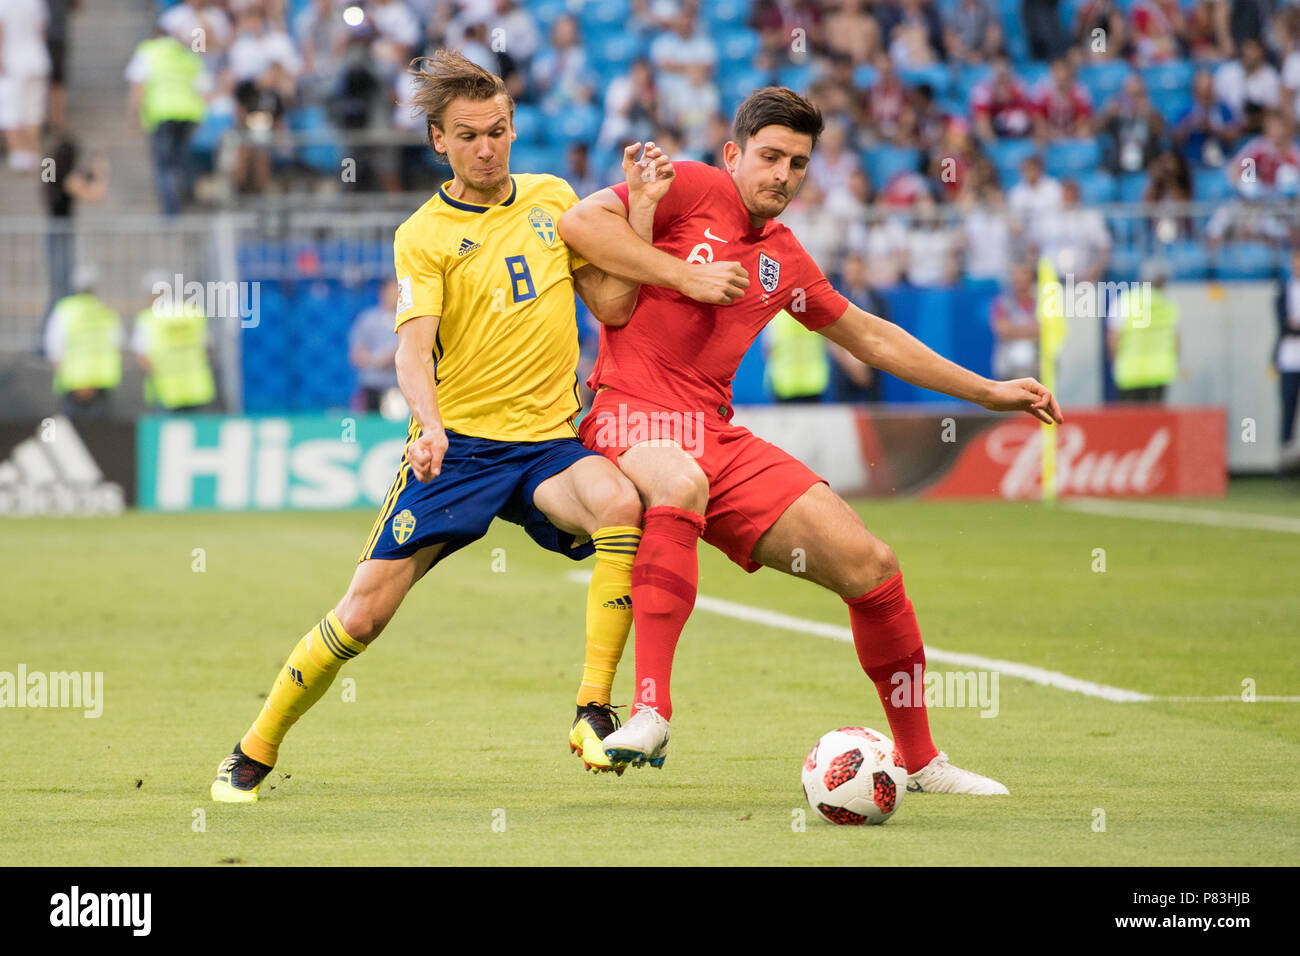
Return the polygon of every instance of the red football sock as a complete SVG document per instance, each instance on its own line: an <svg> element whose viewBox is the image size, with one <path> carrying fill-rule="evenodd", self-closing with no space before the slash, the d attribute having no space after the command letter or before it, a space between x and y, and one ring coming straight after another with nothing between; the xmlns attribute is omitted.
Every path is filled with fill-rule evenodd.
<svg viewBox="0 0 1300 956"><path fill-rule="evenodd" d="M925 658L921 635L911 601L906 597L900 572L860 597L847 601L855 646L863 670L875 685L885 711L892 735L909 773L922 769L938 752L931 738L921 682L924 672ZM901 683L894 676L898 674L907 675Z"/></svg>
<svg viewBox="0 0 1300 956"><path fill-rule="evenodd" d="M635 632L636 693L633 713L637 705L655 707L663 718L671 719L672 709L669 688L673 657L680 634L694 606L698 588L698 566L697 543L705 528L705 518L693 512L669 506L657 506L646 510L644 530L632 570L631 591Z"/></svg>

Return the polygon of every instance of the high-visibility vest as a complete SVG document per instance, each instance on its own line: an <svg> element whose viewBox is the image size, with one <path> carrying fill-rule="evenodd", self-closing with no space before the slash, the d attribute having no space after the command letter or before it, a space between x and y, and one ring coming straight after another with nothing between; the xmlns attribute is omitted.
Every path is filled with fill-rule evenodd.
<svg viewBox="0 0 1300 956"><path fill-rule="evenodd" d="M173 37L159 37L141 42L139 49L145 59L148 70L143 86L140 113L142 125L150 133L163 121L178 121L201 122L206 109L204 99L195 89L195 83L203 70L202 60Z"/></svg>
<svg viewBox="0 0 1300 956"><path fill-rule="evenodd" d="M820 395L828 388L830 375L830 362L822 336L807 329L787 311L782 310L773 319L766 330L770 346L767 354L766 369L769 388L776 397L781 399Z"/></svg>
<svg viewBox="0 0 1300 956"><path fill-rule="evenodd" d="M1178 309L1160 290L1152 288L1149 303L1143 294L1130 294L1125 297L1123 316L1113 364L1114 379L1117 386L1124 390L1166 385L1176 380L1178 367L1176 333Z"/></svg>
<svg viewBox="0 0 1300 956"><path fill-rule="evenodd" d="M168 409L204 405L214 400L216 393L214 380L207 354L207 320L202 310L192 303L182 303L160 314L151 309L144 309L135 319L145 330L147 343L145 353L150 365L150 372L145 381L145 401L158 404Z"/></svg>
<svg viewBox="0 0 1300 956"><path fill-rule="evenodd" d="M63 393L88 388L111 389L120 384L122 371L120 343L122 325L121 318L114 310L89 293L80 293L60 299L55 308L65 324L62 357L54 381L55 393Z"/></svg>

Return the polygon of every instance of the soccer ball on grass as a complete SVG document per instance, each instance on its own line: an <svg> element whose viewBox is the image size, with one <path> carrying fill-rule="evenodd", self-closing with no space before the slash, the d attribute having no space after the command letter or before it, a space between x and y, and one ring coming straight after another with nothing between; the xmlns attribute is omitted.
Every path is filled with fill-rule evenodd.
<svg viewBox="0 0 1300 956"><path fill-rule="evenodd" d="M846 727L826 733L815 744L803 762L802 779L804 793L813 810L827 822L843 825L882 824L895 813L906 791L907 771L890 738L871 729L862 727Z"/></svg>

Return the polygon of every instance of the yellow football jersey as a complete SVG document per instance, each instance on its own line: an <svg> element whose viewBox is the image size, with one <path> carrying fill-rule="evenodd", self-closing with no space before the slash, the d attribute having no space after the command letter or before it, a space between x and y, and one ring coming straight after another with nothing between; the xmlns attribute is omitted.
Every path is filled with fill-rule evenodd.
<svg viewBox="0 0 1300 956"><path fill-rule="evenodd" d="M394 247L399 293L395 325L422 316L440 316L434 354L438 406L445 427L460 434L504 441L537 441L577 435L573 420L580 408L576 373L579 351L572 272L587 264L558 235L557 220L579 200L566 181L548 174L513 175L510 196L498 206L479 206L450 197L443 188L396 230Z"/></svg>

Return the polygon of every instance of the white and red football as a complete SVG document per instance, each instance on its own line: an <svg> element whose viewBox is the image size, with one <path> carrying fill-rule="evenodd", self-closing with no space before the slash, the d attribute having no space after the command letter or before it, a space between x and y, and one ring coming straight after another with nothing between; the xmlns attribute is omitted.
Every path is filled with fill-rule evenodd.
<svg viewBox="0 0 1300 956"><path fill-rule="evenodd" d="M828 822L843 825L882 824L895 813L906 791L907 771L891 739L875 730L862 727L845 727L824 734L811 749L803 763L802 780L805 797L815 812Z"/></svg>

